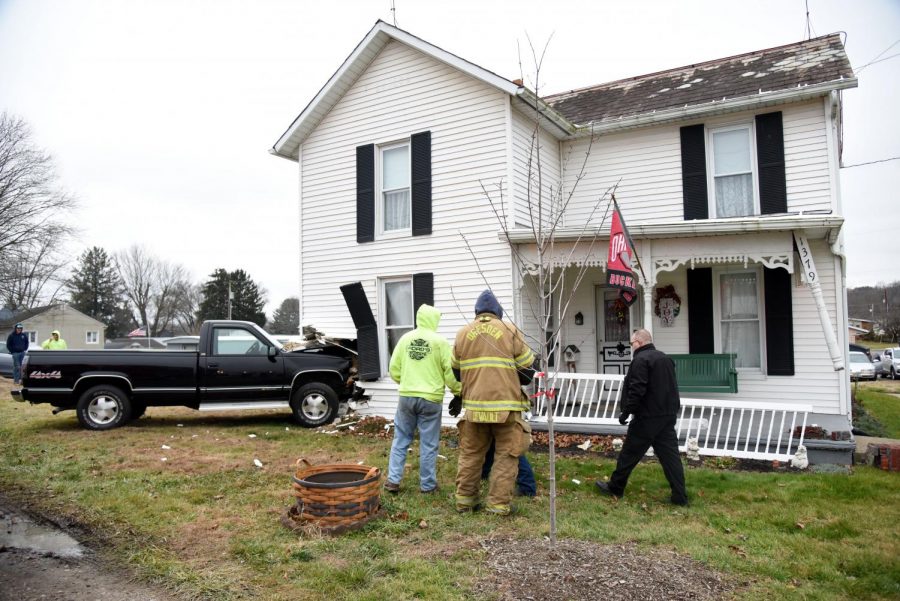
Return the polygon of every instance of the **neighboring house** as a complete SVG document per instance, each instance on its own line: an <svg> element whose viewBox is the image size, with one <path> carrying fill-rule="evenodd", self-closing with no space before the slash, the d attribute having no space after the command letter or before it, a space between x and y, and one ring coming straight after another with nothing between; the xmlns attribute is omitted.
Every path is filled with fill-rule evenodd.
<svg viewBox="0 0 900 601"><path fill-rule="evenodd" d="M871 330L869 330L852 325L848 325L848 343L856 343L857 339L861 338L870 333Z"/></svg>
<svg viewBox="0 0 900 601"><path fill-rule="evenodd" d="M489 284L513 319L536 341L542 337L528 313L537 300L532 283L515 269L515 256L535 257L528 199L537 179L528 164L537 147L541 151L542 185L572 195L557 234L557 253L546 267L566 275L566 286L573 286L577 269L588 266L561 329L561 349L573 344L580 350L574 367L581 373L624 374L628 367L628 336L635 326L652 330L659 349L689 356L736 354L737 392L691 393L698 398L734 400L748 407L776 408L786 401L810 405L810 422L849 436L851 407L847 371L847 318L839 173L841 138L841 91L858 85L838 34L540 98L531 91L380 20L275 144L271 153L298 162L300 185L300 322L333 337L356 338L356 329L338 286L359 281L378 327L360 327L360 360L371 411L392 416L397 388L387 375L387 362L395 341L414 326L414 309L422 302L432 303L444 313L439 331L452 340L457 329L472 318L475 297ZM605 287L608 221L600 226L604 208L592 214L598 198L618 181L617 198L644 269L637 302L626 310L616 304L619 291ZM659 293L680 299L676 317L665 325L655 316ZM577 238L584 222L601 229L602 241ZM536 129L535 106L545 115Z"/></svg>
<svg viewBox="0 0 900 601"><path fill-rule="evenodd" d="M66 341L68 349L103 349L105 342L105 324L63 303L21 311L11 318L0 322L0 331L10 333L15 324L21 322L30 339L30 350L40 349L40 344L49 338L52 330L60 330L61 338Z"/></svg>
<svg viewBox="0 0 900 601"><path fill-rule="evenodd" d="M860 318L854 318L850 317L852 318L848 318L848 325L854 327L859 328L865 331L871 332L875 328L876 324L875 320L870 319Z"/></svg>

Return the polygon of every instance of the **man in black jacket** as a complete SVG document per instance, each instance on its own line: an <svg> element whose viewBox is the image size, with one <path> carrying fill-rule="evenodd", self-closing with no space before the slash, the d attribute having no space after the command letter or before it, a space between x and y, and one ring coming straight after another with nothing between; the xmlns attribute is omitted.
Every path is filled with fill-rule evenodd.
<svg viewBox="0 0 900 601"><path fill-rule="evenodd" d="M598 481L594 483L601 492L619 497L623 495L630 473L652 445L672 490L671 503L678 505L688 505L688 500L675 427L680 401L677 385L674 362L652 344L652 336L647 330L637 329L631 335L632 361L624 382L622 412L618 421L624 426L629 416L634 416L628 427L626 439L617 461L617 465L608 483Z"/></svg>

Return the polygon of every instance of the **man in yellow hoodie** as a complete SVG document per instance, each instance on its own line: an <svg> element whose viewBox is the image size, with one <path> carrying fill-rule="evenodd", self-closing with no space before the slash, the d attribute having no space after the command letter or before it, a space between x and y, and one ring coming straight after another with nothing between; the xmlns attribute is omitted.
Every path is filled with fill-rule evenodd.
<svg viewBox="0 0 900 601"><path fill-rule="evenodd" d="M65 340L60 337L60 333L57 329L51 332L51 337L42 343L41 347L46 350L67 350L67 345Z"/></svg>
<svg viewBox="0 0 900 601"><path fill-rule="evenodd" d="M394 493L399 492L408 450L418 429L420 436L420 467L419 472L420 492L431 493L437 490L436 462L440 437L442 406L445 385L455 396L460 393L460 385L451 369L451 350L448 341L436 332L442 314L435 308L424 303L417 311L416 320L417 327L400 338L390 359L390 374L393 380L399 384L399 401L394 420L394 434L389 461L388 476L384 490Z"/></svg>

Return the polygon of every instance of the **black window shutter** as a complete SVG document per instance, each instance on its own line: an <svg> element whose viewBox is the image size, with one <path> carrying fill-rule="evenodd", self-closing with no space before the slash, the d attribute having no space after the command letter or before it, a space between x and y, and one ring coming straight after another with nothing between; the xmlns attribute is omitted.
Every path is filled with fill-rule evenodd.
<svg viewBox="0 0 900 601"><path fill-rule="evenodd" d="M356 147L356 182L357 194L356 199L357 239L358 243L370 242L374 240L375 202L375 152L374 143Z"/></svg>
<svg viewBox="0 0 900 601"><path fill-rule="evenodd" d="M707 219L709 215L708 208L709 204L707 182L705 140L705 130L703 124L680 127L683 194L683 211L685 220Z"/></svg>
<svg viewBox="0 0 900 601"><path fill-rule="evenodd" d="M417 313L419 308L423 304L434 305L433 282L433 273L418 273L413 275L413 289L414 311L414 318Z"/></svg>
<svg viewBox="0 0 900 601"><path fill-rule="evenodd" d="M760 209L762 214L782 213L787 211L785 165L782 114L781 112L756 115L757 157L759 175L760 201Z"/></svg>
<svg viewBox="0 0 900 601"><path fill-rule="evenodd" d="M695 268L687 271L687 288L689 340L689 353L694 354L715 353L713 313L713 281L711 268Z"/></svg>
<svg viewBox="0 0 900 601"><path fill-rule="evenodd" d="M358 372L360 380L376 380L381 376L381 372L377 325L369 303L362 285L359 281L340 287L357 331Z"/></svg>
<svg viewBox="0 0 900 601"><path fill-rule="evenodd" d="M795 374L793 341L792 299L792 276L784 269L766 269L764 271L765 327L767 363L767 375L784 376L791 376Z"/></svg>
<svg viewBox="0 0 900 601"><path fill-rule="evenodd" d="M411 135L411 195L412 217L412 233L415 236L432 234L432 185L431 162L431 131L426 131Z"/></svg>

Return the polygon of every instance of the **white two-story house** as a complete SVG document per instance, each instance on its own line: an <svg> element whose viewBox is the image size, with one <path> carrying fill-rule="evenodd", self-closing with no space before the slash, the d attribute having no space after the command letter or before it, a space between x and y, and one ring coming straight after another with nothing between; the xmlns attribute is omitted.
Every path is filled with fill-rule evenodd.
<svg viewBox="0 0 900 601"><path fill-rule="evenodd" d="M545 268L565 277L556 297L570 302L558 328L561 349L573 345L580 351L565 366L579 373L622 376L628 367L627 339L635 326L652 330L657 346L687 364L695 357L727 357L726 373L710 384L696 374L681 396L723 400L758 412L790 403L807 405L807 425L815 424L846 440L851 428L849 379L846 372L847 322L839 168L841 141L841 92L857 84L838 34L539 98L527 88L379 20L275 144L271 153L297 162L300 185L300 321L334 337L358 338L361 371L370 400L368 410L390 416L396 401L396 387L386 374L393 343L414 325L415 308L426 301L443 312L440 330L449 340L473 315L474 298L488 286L498 295L508 316L537 341L544 335L527 309L537 304L533 282L520 263L536 260L533 198L568 198L555 234L554 253L544 257ZM626 308L605 284L609 215L600 200L612 186L642 265L638 301ZM786 430L800 423L749 415L740 439L752 428ZM808 446L849 450L849 442L808 442ZM704 429L726 412L707 408Z"/></svg>

